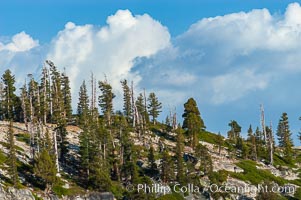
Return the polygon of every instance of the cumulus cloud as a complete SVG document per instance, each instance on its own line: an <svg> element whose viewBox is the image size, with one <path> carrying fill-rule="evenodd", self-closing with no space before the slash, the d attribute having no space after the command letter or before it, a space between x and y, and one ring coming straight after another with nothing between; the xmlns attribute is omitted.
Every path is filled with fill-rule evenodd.
<svg viewBox="0 0 301 200"><path fill-rule="evenodd" d="M105 75L117 93L120 93L120 80L125 78L133 81L138 88L145 88L150 91L155 91L160 94L160 98L168 104L183 102L187 97L194 96L208 104L221 104L233 102L259 91L271 89L275 83L285 79L284 76L301 72L301 6L297 3L289 4L283 15L270 13L268 9L259 9L248 12L242 12L202 19L191 25L187 31L171 40L170 35L167 28L147 14L141 15L134 15L128 10L120 10L107 18L107 24L102 27L90 24L80 25L68 22L63 29L57 34L46 48L40 47L38 42L24 32L19 33L12 37L10 41L0 43L0 54L2 66L9 66L16 70L25 68L20 61L31 63L34 67L28 67L27 70L37 70L43 60L50 59L61 69L65 68L70 77L74 101L77 101L77 91L83 79L89 79L91 71L95 74L98 80L103 80Z"/></svg>
<svg viewBox="0 0 301 200"><path fill-rule="evenodd" d="M141 78L139 73L132 73L133 64L136 58L143 57L148 57L154 54L170 45L170 35L166 27L146 14L133 16L129 10L119 10L114 15L107 17L107 26L101 27L90 25L77 25L71 22L67 23L64 30L60 31L56 37L52 40L50 51L46 57L52 60L55 64L61 68L65 68L70 77L73 88L78 88L83 79L89 79L91 71L95 74L98 80L104 80L104 73L115 90L119 91L120 87L120 80L126 79L133 80L137 85ZM73 93L77 93L77 90L73 90Z"/></svg>
<svg viewBox="0 0 301 200"><path fill-rule="evenodd" d="M177 90L180 98L194 96L209 104L222 104L232 102L257 92L272 88L276 81L283 80L282 77L301 72L301 7L297 2L289 5L283 15L276 14L272 14L266 9L258 9L247 12L232 13L227 15L210 18L204 18L194 24L185 32L174 39L171 46L148 59L146 59L137 63L135 69L141 73L146 86L160 90ZM175 84L170 84L170 77L174 76L179 78L173 78ZM151 76L156 72L156 76Z"/></svg>
<svg viewBox="0 0 301 200"><path fill-rule="evenodd" d="M32 40L34 39L23 31L13 36L10 43L5 44L0 42L0 51L6 50L12 52L22 52L27 51L33 48L38 46L39 44L38 40Z"/></svg>

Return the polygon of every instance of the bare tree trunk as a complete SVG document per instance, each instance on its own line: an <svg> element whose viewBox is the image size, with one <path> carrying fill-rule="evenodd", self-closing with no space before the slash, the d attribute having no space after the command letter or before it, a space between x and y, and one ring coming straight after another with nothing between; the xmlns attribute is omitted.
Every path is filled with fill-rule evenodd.
<svg viewBox="0 0 301 200"><path fill-rule="evenodd" d="M53 103L52 92L51 83L51 79L50 75L49 70L47 70L48 74L49 84L49 91L50 89L49 93L50 105L50 112L51 120L52 122L53 108Z"/></svg>
<svg viewBox="0 0 301 200"><path fill-rule="evenodd" d="M260 105L261 113L261 120L262 130L263 132L265 145L267 145L267 138L266 131L265 122L264 109L263 104Z"/></svg>
<svg viewBox="0 0 301 200"><path fill-rule="evenodd" d="M60 167L59 168L58 154L57 139L57 133L55 129L53 132L54 149L55 157L55 161L57 172L58 173L59 173Z"/></svg>
<svg viewBox="0 0 301 200"><path fill-rule="evenodd" d="M133 127L135 127L136 123L135 125L136 121L136 111L134 97L133 84L133 80L131 83L131 95L132 103L133 117Z"/></svg>
<svg viewBox="0 0 301 200"><path fill-rule="evenodd" d="M46 97L47 93L47 82L46 77L47 79L46 72L47 74L47 70L44 66L43 72L44 80L45 81L43 87L43 103L44 101L43 108L44 112L43 115L44 113L43 118L43 122L45 126L47 122L47 114L46 105L47 101L46 103L47 99Z"/></svg>
<svg viewBox="0 0 301 200"><path fill-rule="evenodd" d="M273 144L273 135L272 122L270 122L270 130L269 143L269 147L270 153L269 151L270 157L270 164L273 165L273 151L274 153Z"/></svg>
<svg viewBox="0 0 301 200"><path fill-rule="evenodd" d="M28 132L28 126L27 115L27 111L25 102L25 98L26 98L25 94L22 94L22 104L23 116L26 129ZM25 82L24 87L26 87L26 83Z"/></svg>

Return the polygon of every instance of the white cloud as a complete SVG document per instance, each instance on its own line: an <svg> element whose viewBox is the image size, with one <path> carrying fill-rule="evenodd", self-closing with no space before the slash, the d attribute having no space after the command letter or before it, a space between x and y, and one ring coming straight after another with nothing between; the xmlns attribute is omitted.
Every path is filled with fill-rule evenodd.
<svg viewBox="0 0 301 200"><path fill-rule="evenodd" d="M173 41L173 45L148 59L139 62L135 68L141 75L145 83L143 87L148 87L163 91L172 90L177 90L180 98L193 96L204 102L211 104L221 104L236 101L246 96L262 91L273 88L273 84L286 78L293 74L301 72L301 7L297 2L289 5L283 15L273 15L266 9L259 9L248 12L233 13L228 15L202 19L194 24L185 32L177 37ZM170 77L174 77L174 84L171 84ZM170 94L162 92L163 96ZM156 72L156 76L151 76ZM169 97L161 97L167 99Z"/></svg>
<svg viewBox="0 0 301 200"><path fill-rule="evenodd" d="M131 72L134 60L139 57L148 57L154 54L170 45L170 35L166 27L162 26L158 21L156 21L146 14L133 16L131 12L127 10L118 10L116 14L108 17L107 22L107 26L101 27L90 25L76 25L70 22L65 25L65 29L59 32L52 42L47 58L52 60L55 64L61 68L65 67L67 72L70 76L75 99L77 102L76 93L83 79L89 79L91 71L95 74L98 80L103 80L105 74L115 90L118 92L120 87L120 80L127 78L134 81L137 85L141 78L139 74Z"/></svg>
<svg viewBox="0 0 301 200"><path fill-rule="evenodd" d="M61 69L65 68L70 77L74 102L76 102L79 85L83 79L89 79L90 72L94 72L98 80L104 80L104 73L120 97L120 80L126 78L134 81L138 88L145 88L149 91L156 91L165 102L171 101L179 102L188 97L193 96L209 104L221 104L236 101L257 91L262 91L272 88L275 81L283 80L291 74L301 72L301 6L297 3L288 5L284 15L270 13L267 9L259 9L248 12L233 13L228 15L202 19L191 26L187 31L171 40L170 35L166 27L146 14L133 16L129 10L120 10L107 18L107 25L100 27L96 25L77 25L72 22L68 22L63 29L53 39L47 48L41 47L35 48L40 44L24 32L17 34L7 43L0 43L0 64L5 67L12 67L17 74L24 72L24 61L28 61L27 71L37 69L45 58L50 59Z"/></svg>
<svg viewBox="0 0 301 200"><path fill-rule="evenodd" d="M6 50L12 52L22 52L27 51L39 45L39 42L36 40L32 40L34 39L23 31L13 36L10 43L5 44L0 42L0 51Z"/></svg>

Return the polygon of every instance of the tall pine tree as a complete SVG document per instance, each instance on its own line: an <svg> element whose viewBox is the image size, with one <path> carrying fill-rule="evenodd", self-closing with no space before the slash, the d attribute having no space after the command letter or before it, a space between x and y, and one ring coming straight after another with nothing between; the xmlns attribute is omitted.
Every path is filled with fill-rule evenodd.
<svg viewBox="0 0 301 200"><path fill-rule="evenodd" d="M195 100L192 98L190 98L184 105L184 113L182 116L184 119L183 124L183 128L185 129L190 140L190 144L193 149L198 145L198 134L203 130L205 130L205 126L200 114L200 113Z"/></svg>
<svg viewBox="0 0 301 200"><path fill-rule="evenodd" d="M158 101L158 99L156 95L153 92L149 94L148 101L149 102L148 105L148 112L150 117L151 115L153 124L154 124L156 123L156 119L159 115L161 111L162 107L162 103Z"/></svg>
<svg viewBox="0 0 301 200"><path fill-rule="evenodd" d="M284 151L284 157L286 161L290 163L292 160L293 148L292 150L293 144L293 142L291 137L292 133L290 131L289 127L289 123L287 113L283 113L280 120L279 121L277 130L277 134L279 143L279 147L282 147Z"/></svg>
<svg viewBox="0 0 301 200"><path fill-rule="evenodd" d="M2 103L3 107L3 118L7 120L13 119L15 112L14 114L15 101L16 97L15 92L16 89L14 85L15 83L15 79L14 74L13 76L11 72L9 69L5 71L2 77L2 79L4 86L3 90L4 94L4 98Z"/></svg>

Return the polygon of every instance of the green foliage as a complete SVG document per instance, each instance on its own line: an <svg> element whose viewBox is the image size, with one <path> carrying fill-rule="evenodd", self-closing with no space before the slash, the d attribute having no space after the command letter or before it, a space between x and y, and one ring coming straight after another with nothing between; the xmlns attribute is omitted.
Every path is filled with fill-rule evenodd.
<svg viewBox="0 0 301 200"><path fill-rule="evenodd" d="M7 148L10 148L10 144L5 142L0 141L0 144ZM20 147L15 145L14 147L17 151L18 153L18 151L23 152L24 152L24 149Z"/></svg>
<svg viewBox="0 0 301 200"><path fill-rule="evenodd" d="M148 112L149 116L152 116L152 121L154 125L156 121L156 119L159 115L161 111L162 107L162 103L160 102L159 101L156 95L153 92L149 94L148 101L149 102L148 105L148 110L149 108Z"/></svg>
<svg viewBox="0 0 301 200"><path fill-rule="evenodd" d="M184 112L182 116L184 119L182 128L183 127L187 132L187 134L190 140L190 145L194 150L197 145L199 141L198 140L198 134L203 130L206 128L202 119L198 108L196 102L193 98L190 98L184 105Z"/></svg>
<svg viewBox="0 0 301 200"><path fill-rule="evenodd" d="M124 79L121 83L123 90L123 102L124 100L123 108L124 114L127 118L128 120L131 117L132 113L132 104L131 100L132 102L131 95L132 95L131 92L130 87L129 87L126 79Z"/></svg>
<svg viewBox="0 0 301 200"><path fill-rule="evenodd" d="M59 184L55 184L52 189L52 190L56 195L60 197L68 195L70 195L70 190L67 189L61 186L63 185Z"/></svg>
<svg viewBox="0 0 301 200"><path fill-rule="evenodd" d="M150 171L151 175L155 175L157 172L157 164L155 162L156 159L155 158L154 149L152 145L149 150L148 158L149 166Z"/></svg>
<svg viewBox="0 0 301 200"><path fill-rule="evenodd" d="M180 184L184 185L186 182L186 178L184 174L184 162L183 158L184 146L184 138L180 128L179 127L176 131L177 135L176 155L176 166L177 174L176 179Z"/></svg>
<svg viewBox="0 0 301 200"><path fill-rule="evenodd" d="M101 92L100 96L98 97L99 99L99 105L103 113L105 121L107 126L110 126L111 124L111 116L113 112L113 100L115 97L114 93L112 92L112 88L110 84L105 80L106 81L99 81L99 88Z"/></svg>
<svg viewBox="0 0 301 200"><path fill-rule="evenodd" d="M209 178L212 184L216 184L220 185L226 181L227 181L228 175L229 173L225 170L220 170L216 172L213 172L213 171L209 174Z"/></svg>
<svg viewBox="0 0 301 200"><path fill-rule="evenodd" d="M207 131L200 131L200 135L199 133L198 136L199 140L213 144L218 145L224 140L224 137ZM224 146L227 144L222 143L221 147L222 146Z"/></svg>
<svg viewBox="0 0 301 200"><path fill-rule="evenodd" d="M283 185L288 182L284 179L279 177L274 176L270 171L266 170L261 170L256 168L256 162L249 160L245 160L238 163L237 166L241 167L244 171L243 173L239 173L229 172L232 177L245 181L249 181L251 183L256 185L261 183L266 180L269 181L273 181L280 185Z"/></svg>
<svg viewBox="0 0 301 200"><path fill-rule="evenodd" d="M184 200L184 198L181 194L177 193L173 193L171 194L167 194L162 196L156 199L159 200Z"/></svg>
<svg viewBox="0 0 301 200"><path fill-rule="evenodd" d="M166 149L162 152L161 167L161 179L163 182L164 183L169 183L172 179L173 181L174 175L173 166L173 162L170 156L169 155L167 150Z"/></svg>
<svg viewBox="0 0 301 200"><path fill-rule="evenodd" d="M279 142L279 147L282 147L284 151L284 157L288 163L292 162L292 155L293 151L292 146L293 148L293 142L291 137L292 133L290 132L288 118L287 113L283 113L280 120L279 121L277 130L277 134Z"/></svg>
<svg viewBox="0 0 301 200"><path fill-rule="evenodd" d="M27 133L22 133L18 134L15 134L16 140L23 142L29 145L30 143L30 135Z"/></svg>
<svg viewBox="0 0 301 200"><path fill-rule="evenodd" d="M56 168L55 164L54 159L49 153L47 150L48 149L43 149L41 153L38 155L34 169L35 174L40 177L44 180L46 186L46 190L51 189L53 185L56 181L57 180L56 173Z"/></svg>
<svg viewBox="0 0 301 200"><path fill-rule="evenodd" d="M228 132L228 138L235 143L236 143L237 140L240 136L241 131L241 127L235 120L231 120L229 124L227 125L230 126L231 129Z"/></svg>
<svg viewBox="0 0 301 200"><path fill-rule="evenodd" d="M259 200L286 200L286 198L282 196L281 195L274 192L272 192L272 187L276 187L275 186L272 182L268 181L264 181L262 185L268 190L261 190L257 196L256 199Z"/></svg>
<svg viewBox="0 0 301 200"><path fill-rule="evenodd" d="M10 178L14 187L17 187L19 181L18 179L17 162L16 152L14 136L13 126L13 122L11 121L10 121L7 133L7 141L9 145L8 148L8 157L6 161L8 166L8 172L10 176Z"/></svg>
<svg viewBox="0 0 301 200"><path fill-rule="evenodd" d="M295 193L294 196L296 199L301 199L301 188L298 188Z"/></svg>
<svg viewBox="0 0 301 200"><path fill-rule="evenodd" d="M2 115L3 113L2 119L12 120L14 118L15 102L16 98L15 91L16 89L14 85L15 83L15 76L13 75L12 74L10 70L9 69L5 71L1 79L2 79L4 86L3 91L0 92L3 92L3 96L4 98L2 102Z"/></svg>
<svg viewBox="0 0 301 200"><path fill-rule="evenodd" d="M198 159L199 159L200 163L200 171L202 171L205 175L210 174L213 168L212 165L212 161L211 156L207 148L204 146L200 144L196 147L195 154Z"/></svg>
<svg viewBox="0 0 301 200"><path fill-rule="evenodd" d="M3 152L1 150L0 152L0 166L4 164L7 158Z"/></svg>
<svg viewBox="0 0 301 200"><path fill-rule="evenodd" d="M143 124L145 124L145 125L149 123L149 115L147 109L146 102L147 104L146 100L147 102L145 95L145 91L144 94L140 93L139 94L135 103L138 113L141 114L143 120Z"/></svg>
<svg viewBox="0 0 301 200"><path fill-rule="evenodd" d="M81 86L80 85L79 98L77 107L78 121L79 127L83 128L88 124L89 116L88 117L89 111L89 97L87 93L87 90L86 85L84 80Z"/></svg>
<svg viewBox="0 0 301 200"><path fill-rule="evenodd" d="M71 96L71 91L69 77L64 73L62 73L61 78L61 83L62 89L61 87L63 99L63 109L64 111L63 116L68 120L66 121L70 121L72 116Z"/></svg>
<svg viewBox="0 0 301 200"><path fill-rule="evenodd" d="M273 165L276 166L287 166L293 168L297 167L296 166L293 161L291 162L287 162L287 160L282 157L277 153L274 153L274 161Z"/></svg>

